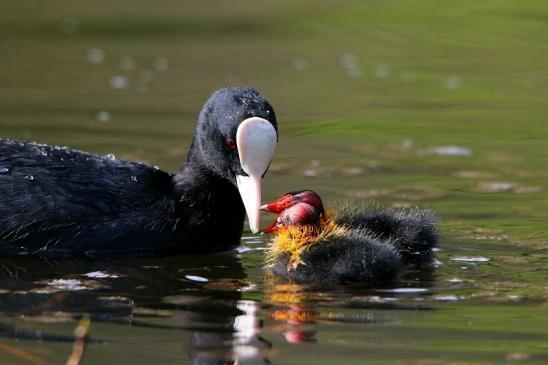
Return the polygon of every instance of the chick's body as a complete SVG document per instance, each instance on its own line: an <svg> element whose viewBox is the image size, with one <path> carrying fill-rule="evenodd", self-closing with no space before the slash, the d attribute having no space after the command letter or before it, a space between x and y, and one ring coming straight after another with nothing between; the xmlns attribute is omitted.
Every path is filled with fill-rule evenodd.
<svg viewBox="0 0 548 365"><path fill-rule="evenodd" d="M357 282L369 285L378 285L394 282L402 273L406 265L428 263L432 258L432 249L437 241L436 219L430 211L413 208L383 208L377 205L348 206L336 209L329 209L325 213L318 196L319 204L316 204L316 214L321 210L320 218L313 223L303 212L310 211L310 206L300 210L299 214L291 214L299 210L299 205L308 203L299 202L299 195L316 194L307 190L293 193L295 203L287 207L264 206L264 210L277 211L281 213L274 226L269 227L270 231L276 234L267 252L267 258L274 273L279 276L300 282L319 283ZM305 225L299 222L305 218Z"/></svg>

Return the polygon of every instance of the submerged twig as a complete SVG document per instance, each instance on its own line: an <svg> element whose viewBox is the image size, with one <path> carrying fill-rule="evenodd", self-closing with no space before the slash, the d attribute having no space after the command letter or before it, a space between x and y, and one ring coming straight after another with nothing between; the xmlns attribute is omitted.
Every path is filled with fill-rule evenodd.
<svg viewBox="0 0 548 365"><path fill-rule="evenodd" d="M74 332L74 341L73 348L72 352L67 361L66 365L79 365L81 362L85 353L86 342L88 333L91 323L90 317L87 315L81 318L79 325L76 328Z"/></svg>
<svg viewBox="0 0 548 365"><path fill-rule="evenodd" d="M0 352L4 352L9 354L27 363L35 365L50 365L50 363L36 356L21 348L14 346L9 343L4 341L0 341Z"/></svg>

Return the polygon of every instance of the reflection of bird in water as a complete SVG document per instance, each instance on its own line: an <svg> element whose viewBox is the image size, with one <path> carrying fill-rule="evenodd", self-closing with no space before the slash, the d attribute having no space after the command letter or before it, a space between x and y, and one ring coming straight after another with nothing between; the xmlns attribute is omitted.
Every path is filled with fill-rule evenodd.
<svg viewBox="0 0 548 365"><path fill-rule="evenodd" d="M239 256L231 252L211 255L179 256L160 259L148 259L113 261L64 261L23 260L4 261L0 266L0 299L3 317L0 323L0 339L11 341L20 339L39 341L49 346L61 341L73 342L72 332L65 332L68 321L75 321L84 313L89 313L93 323L109 329L99 336L92 325L89 343L105 343L113 353L121 351L130 362L139 352L132 353L130 348L142 345L126 338L135 338L135 333L153 335L160 342L175 343L176 353L164 354L170 358L177 357L184 361L189 358L193 364L268 364L271 344L261 336L260 306L256 302L242 299L241 289L249 284ZM56 285L63 282L80 287L76 290ZM25 322L13 323L16 318L26 318ZM54 319L63 320L61 324L51 323ZM107 333L118 333L117 337L110 337ZM151 351L151 356L162 356Z"/></svg>
<svg viewBox="0 0 548 365"><path fill-rule="evenodd" d="M304 303L307 298L310 299L311 295L304 293L299 285L295 284L283 284L275 283L274 280L268 280L266 290L266 300L276 306L271 315L274 320L282 322L286 324L282 332L284 337L287 342L297 344L301 343L316 342L316 331L307 326L316 323L318 312ZM273 279L271 276L267 278Z"/></svg>
<svg viewBox="0 0 548 365"><path fill-rule="evenodd" d="M255 302L240 299L237 303L226 303L225 314L221 311L213 316L210 314L203 318L194 311L194 315L186 318L193 323L198 323L205 321L225 321L228 325L224 332L211 332L206 328L194 331L188 348L188 352L193 364L206 365L222 365L226 364L253 365L262 365L270 363L267 356L272 344L258 334L262 325L258 316L259 304ZM224 320L225 315L229 321Z"/></svg>
<svg viewBox="0 0 548 365"><path fill-rule="evenodd" d="M346 207L338 210L325 210L319 196L314 191L304 190L287 193L272 203L262 206L263 210L279 214L275 222L264 232L277 234L267 252L267 257L274 273L280 276L302 282L321 283L358 282L368 285L379 285L394 282L403 272L404 264L421 264L431 261L433 254L432 249L437 241L437 221L429 211L413 208L397 208L381 209L380 207L368 206L357 208Z"/></svg>

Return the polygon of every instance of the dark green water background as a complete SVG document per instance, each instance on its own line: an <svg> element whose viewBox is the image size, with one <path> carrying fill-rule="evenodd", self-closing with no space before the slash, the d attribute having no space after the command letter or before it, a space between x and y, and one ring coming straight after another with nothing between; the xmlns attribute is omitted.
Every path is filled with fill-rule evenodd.
<svg viewBox="0 0 548 365"><path fill-rule="evenodd" d="M544 1L443 1L431 0L343 1L35 1L3 0L0 9L0 136L68 146L118 158L143 161L174 172L184 160L201 106L213 90L226 85L246 85L258 88L277 110L281 141L264 185L266 201L290 190L307 187L319 191L326 202L367 200L432 208L440 218L442 235L436 273L411 273L394 287L382 290L351 287L313 288L278 281L265 275L261 248L267 245L262 237L245 234L240 252L206 256L114 262L0 261L0 364L63 364L71 350L73 330L82 314L92 314L91 337L84 364L449 364L548 364L548 200L548 4Z"/></svg>

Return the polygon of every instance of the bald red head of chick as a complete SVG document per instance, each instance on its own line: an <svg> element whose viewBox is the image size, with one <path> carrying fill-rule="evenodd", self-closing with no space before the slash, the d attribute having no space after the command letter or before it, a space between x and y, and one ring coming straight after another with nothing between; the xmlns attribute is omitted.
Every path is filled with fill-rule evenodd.
<svg viewBox="0 0 548 365"><path fill-rule="evenodd" d="M277 218L270 226L265 229L264 233L274 233L284 227L292 225L303 225L307 224L314 225L319 224L321 216L325 213L322 202L318 194L310 190L302 190L287 193L282 196L273 202L262 206L261 210L278 214Z"/></svg>

